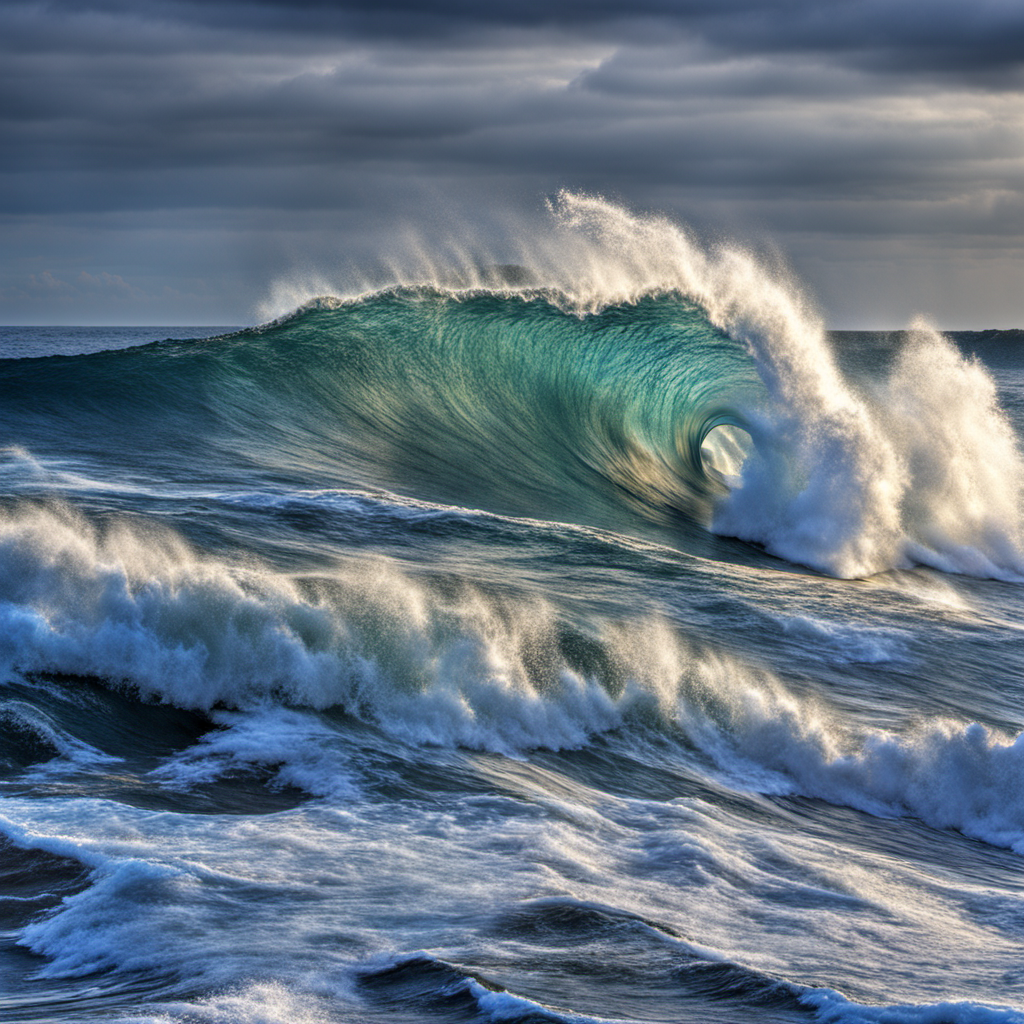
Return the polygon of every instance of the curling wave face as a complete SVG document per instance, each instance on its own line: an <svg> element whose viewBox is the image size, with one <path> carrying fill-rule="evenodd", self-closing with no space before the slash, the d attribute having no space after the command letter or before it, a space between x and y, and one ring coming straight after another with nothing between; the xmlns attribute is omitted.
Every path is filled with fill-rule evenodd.
<svg viewBox="0 0 1024 1024"><path fill-rule="evenodd" d="M609 386L632 401L640 384L641 404L671 401L678 379L704 381L700 393L679 393L679 435L674 446L661 431L653 438L654 462L676 467L685 493L692 490L704 436L717 425L738 425L753 436L753 452L740 473L732 472L732 495L719 503L712 520L714 531L760 544L776 555L839 577L865 576L894 567L923 564L953 572L1018 580L1024 576L1024 468L1019 443L997 401L991 378L976 361L963 358L950 341L923 321L914 324L887 377L854 383L840 370L821 321L797 283L785 270L736 247L702 247L685 229L665 217L636 215L598 197L563 192L551 206L559 230L524 242L514 274L480 267L465 256L457 272L422 262L410 270L394 269L395 280L428 281L448 294L496 293L543 300L578 317L624 317L632 323L631 340L647 339L650 308L676 305L694 310L701 323L668 358L669 372L660 380L643 344L636 362L627 353ZM743 350L758 386L751 391L724 350L723 337ZM648 447L643 447L644 472L628 474L627 485L646 493ZM277 303L302 296L302 288L282 288ZM584 386L586 407L594 395ZM621 454L613 444L611 463Z"/></svg>
<svg viewBox="0 0 1024 1024"><path fill-rule="evenodd" d="M8 415L20 426L42 406L54 414L52 445L63 453L64 431L73 429L87 446L123 448L122 435L147 437L147 460L160 455L165 471L181 479L206 474L221 479L257 473L298 485L376 488L538 518L579 519L629 528L629 518L707 520L712 493L723 490L705 473L700 446L711 427L735 419L739 395L757 385L746 355L690 302L667 296L580 317L538 296L456 295L431 288L386 291L352 303L323 300L265 328L201 343L167 344L70 360L48 360L20 367L7 378ZM21 435L36 455L47 453L38 436ZM139 471L134 451L126 450L125 471Z"/></svg>

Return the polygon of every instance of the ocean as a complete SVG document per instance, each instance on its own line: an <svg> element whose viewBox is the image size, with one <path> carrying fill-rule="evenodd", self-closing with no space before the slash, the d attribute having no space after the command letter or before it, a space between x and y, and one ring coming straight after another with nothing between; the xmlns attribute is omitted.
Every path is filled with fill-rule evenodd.
<svg viewBox="0 0 1024 1024"><path fill-rule="evenodd" d="M1017 331L944 335L922 321L899 333L828 332L792 275L738 249L703 247L665 217L632 215L596 198L563 196L551 240L531 240L515 265L444 261L341 296L308 295L259 328L3 328L0 337L0 1013L5 1021L176 1024L727 1022L1007 1024L1024 1022L1024 525L1024 340Z"/></svg>

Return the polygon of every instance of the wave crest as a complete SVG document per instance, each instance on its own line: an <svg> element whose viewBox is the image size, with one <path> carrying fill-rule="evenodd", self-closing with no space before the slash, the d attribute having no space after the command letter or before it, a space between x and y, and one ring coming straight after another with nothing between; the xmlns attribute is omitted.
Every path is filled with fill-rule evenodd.
<svg viewBox="0 0 1024 1024"><path fill-rule="evenodd" d="M130 686L145 697L193 709L239 708L250 717L220 719L229 727L251 728L270 707L321 709L338 707L407 743L462 747L517 754L536 748L578 748L617 730L652 729L681 741L739 788L813 796L879 814L910 815L1024 852L1024 736L1013 738L978 724L933 719L902 731L861 730L837 710L793 691L772 673L690 641L662 619L636 616L622 621L574 622L544 599L411 574L380 558L360 558L311 576L202 555L172 533L121 521L103 530L67 510L30 506L0 519L0 658L9 671L83 674ZM204 747L204 756L275 758L291 742L260 743L243 736ZM300 748L291 778L315 790L325 788L316 764ZM182 778L206 768L184 764Z"/></svg>

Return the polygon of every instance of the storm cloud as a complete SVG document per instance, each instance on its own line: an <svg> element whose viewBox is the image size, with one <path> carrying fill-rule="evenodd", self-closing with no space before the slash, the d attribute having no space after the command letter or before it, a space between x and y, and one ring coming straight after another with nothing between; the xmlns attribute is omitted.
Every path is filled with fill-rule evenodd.
<svg viewBox="0 0 1024 1024"><path fill-rule="evenodd" d="M544 198L561 187L600 192L635 207L662 210L713 237L728 235L785 252L836 326L898 326L921 310L946 327L1015 326L1022 321L1020 270L1024 246L1024 9L1018 3L768 2L505 3L155 2L7 3L0 11L0 231L0 318L8 322L247 322L277 278L305 274L336 281L401 258L402 245L463 234L499 259L510 236L543 227Z"/></svg>

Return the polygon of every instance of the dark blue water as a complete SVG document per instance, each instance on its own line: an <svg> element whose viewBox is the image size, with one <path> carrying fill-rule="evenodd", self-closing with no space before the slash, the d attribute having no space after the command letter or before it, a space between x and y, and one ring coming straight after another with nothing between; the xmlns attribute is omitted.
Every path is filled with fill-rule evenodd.
<svg viewBox="0 0 1024 1024"><path fill-rule="evenodd" d="M347 302L323 301L262 329L166 341L167 330L3 329L0 369L0 1005L10 1021L258 1022L688 1021L1003 1022L1024 1020L1021 454L1024 354L1011 338L945 338L922 325L905 335L826 335L771 281L743 299L721 267L684 262L679 281L601 302L585 287L399 288Z"/></svg>

